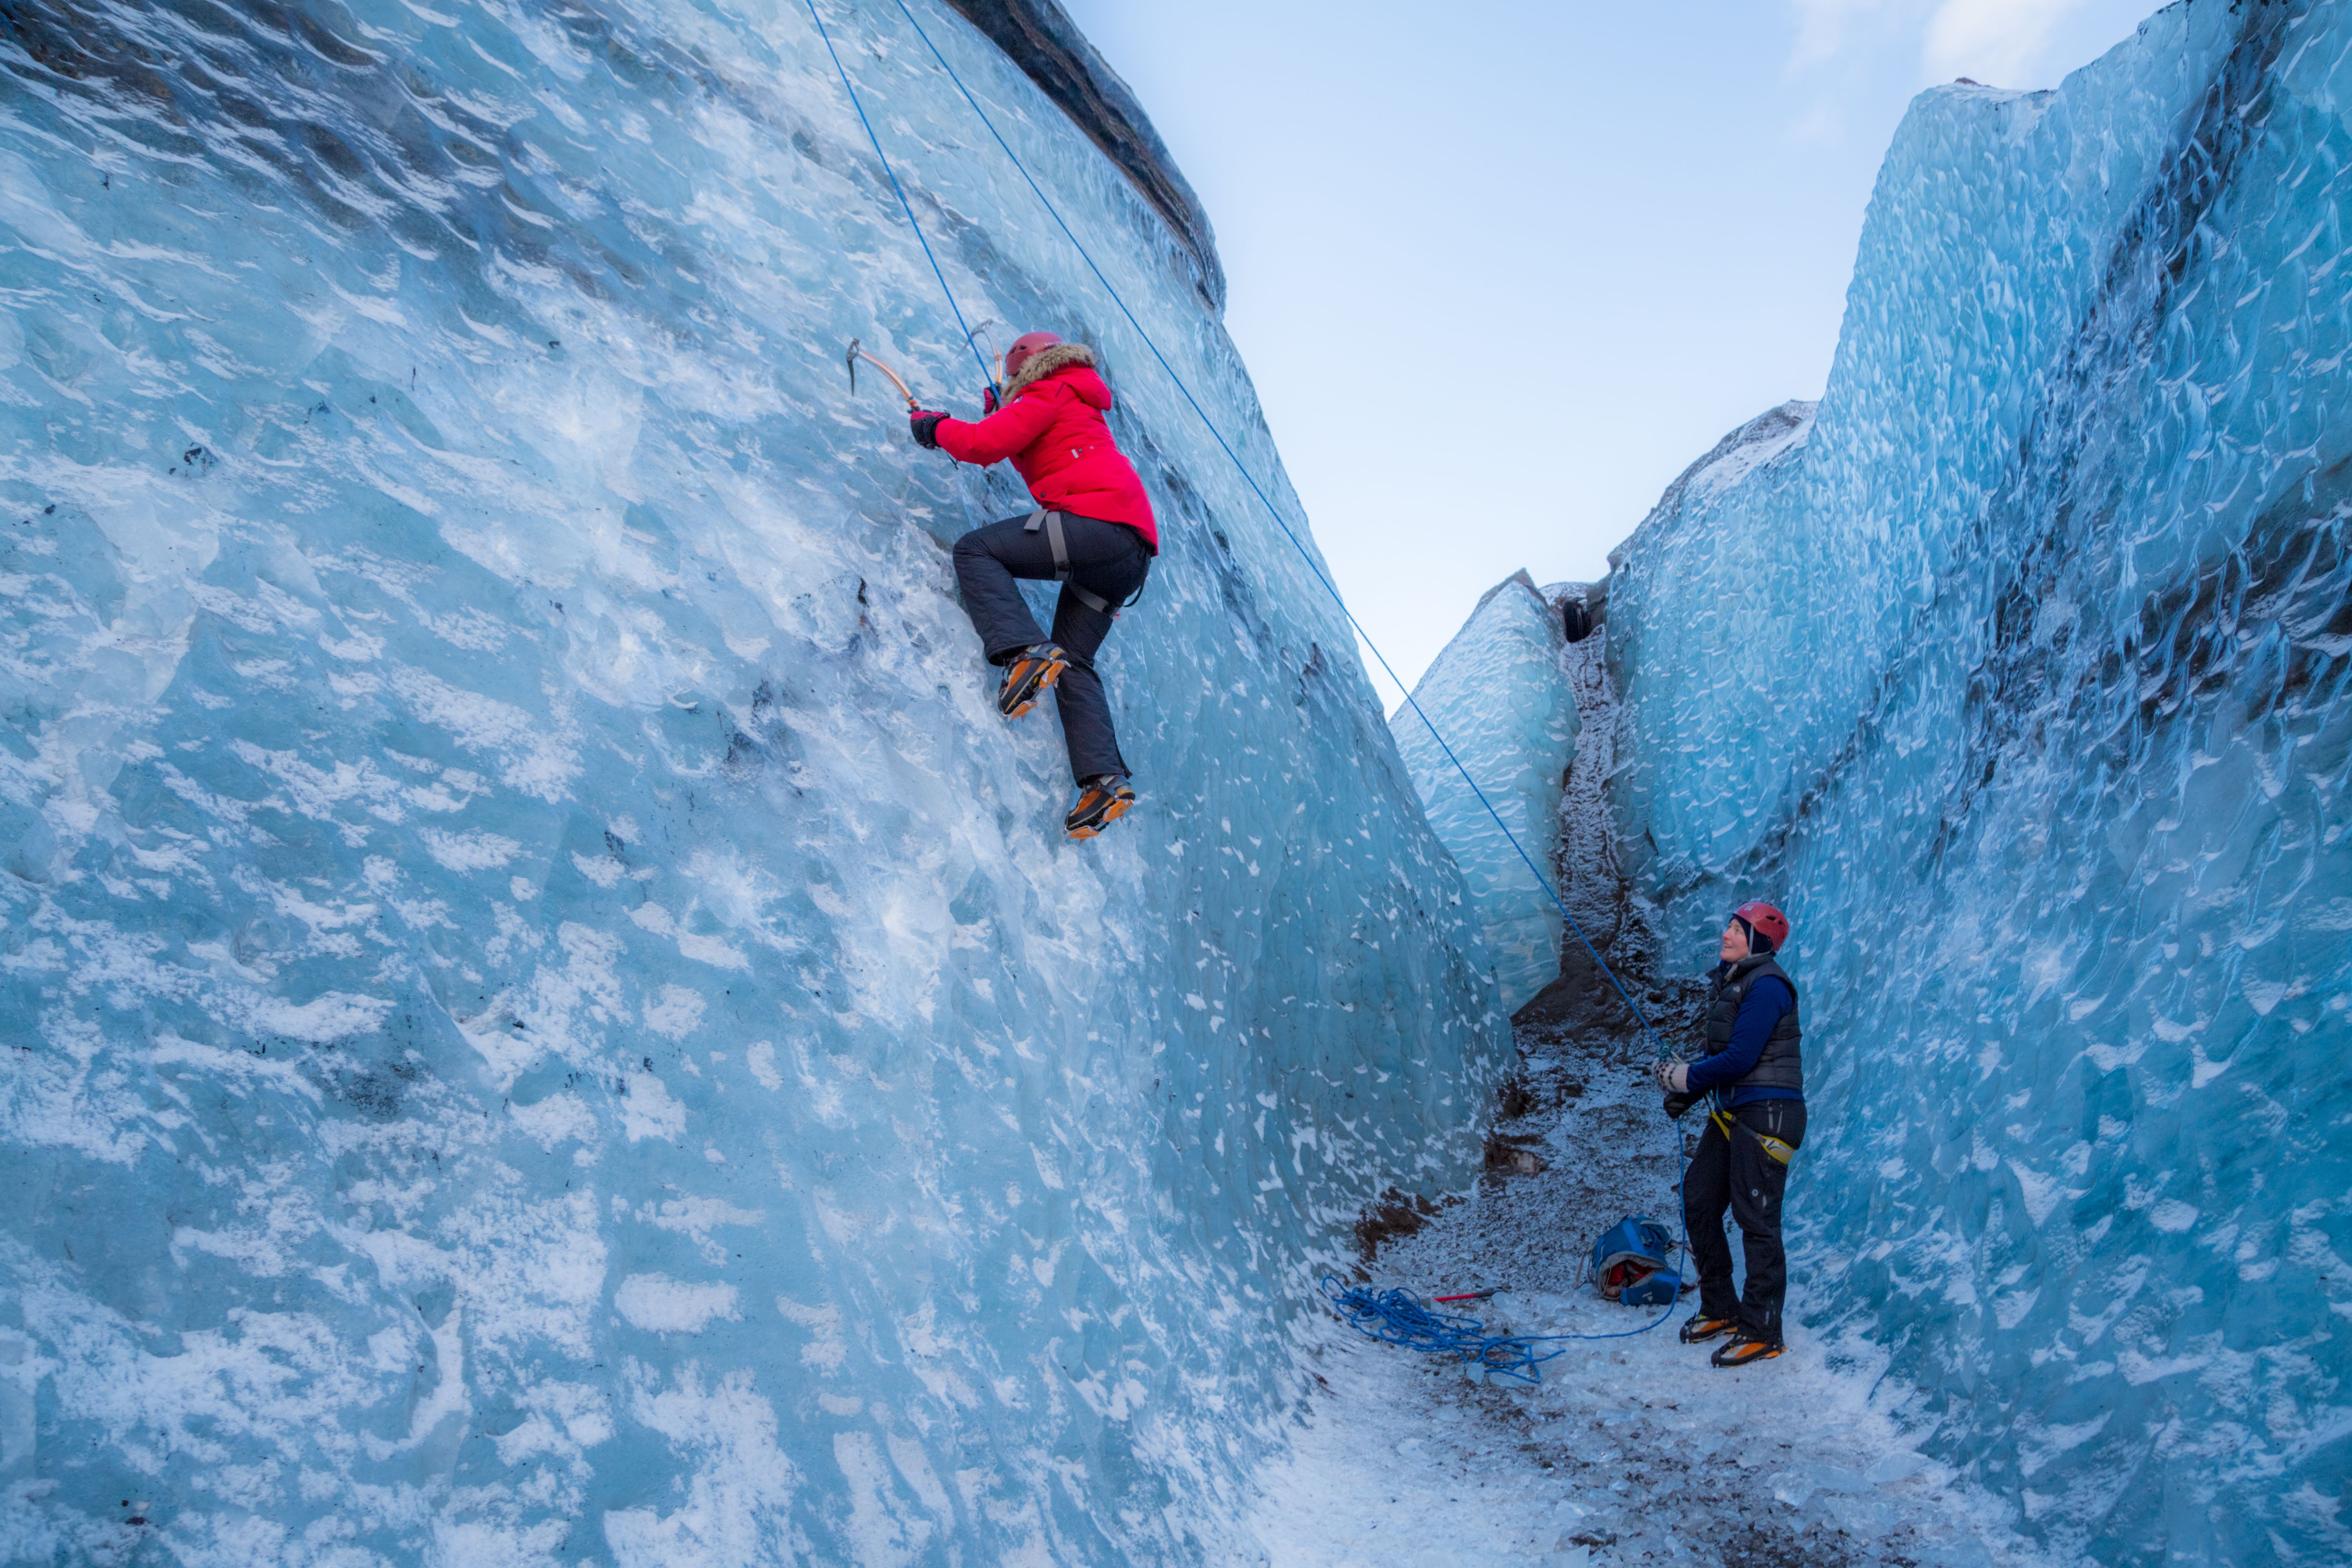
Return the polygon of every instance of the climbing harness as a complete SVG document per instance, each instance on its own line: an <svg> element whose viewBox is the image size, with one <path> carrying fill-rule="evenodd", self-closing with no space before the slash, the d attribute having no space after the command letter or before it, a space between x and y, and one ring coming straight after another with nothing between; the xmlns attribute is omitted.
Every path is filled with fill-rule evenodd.
<svg viewBox="0 0 2352 1568"><path fill-rule="evenodd" d="M1777 1137L1755 1131L1717 1106L1710 1110L1710 1119L1722 1131L1727 1142L1735 1141L1738 1134L1743 1133L1757 1140L1766 1155L1782 1166L1790 1165L1795 1152L1795 1147Z"/></svg>
<svg viewBox="0 0 2352 1568"><path fill-rule="evenodd" d="M1307 571L1330 596L1344 619L1377 661L1451 764L1495 823L1538 885L1553 903L1591 959L1623 1001L1661 1058L1670 1054L1663 1039L1622 981L1599 952L1567 906L1559 891L1541 871L1530 853L1511 828L1391 664L1353 614L1339 590L1267 493L1132 310L1021 159L904 1L893 0L906 20L1003 152L1172 384L1274 521L1297 552ZM869 141L932 268L976 362L985 375L990 369L972 339L973 329L967 322L911 205L892 167L819 13L816 0L803 0ZM1537 1362L1549 1357L1525 1359L1524 1366L1507 1356L1500 1365L1489 1361L1490 1371L1532 1382L1537 1380L1532 1371ZM1616 1338L1643 1332L1662 1322L1674 1309L1671 1300L1656 1320L1642 1328L1618 1334L1536 1336L1531 1339L1507 1341L1511 1343L1531 1342L1535 1340ZM1357 1310L1370 1311L1374 1319L1387 1323L1390 1308L1370 1305L1368 1295L1357 1309L1343 1309L1343 1316ZM1378 1300L1400 1301L1411 1305L1413 1310L1432 1317L1401 1291L1390 1291ZM1454 1320L1472 1328L1453 1332L1476 1331L1475 1321ZM1351 1301L1363 1294L1360 1287L1346 1293ZM1350 1321L1362 1330L1367 1320L1351 1316ZM1326 1295L1337 1280L1325 1279ZM1448 1348L1459 1353L1460 1346L1449 1342ZM1410 1343L1411 1336L1390 1342ZM1679 1173L1675 1184L1678 1195L1682 1185ZM1680 1155L1680 1138L1676 1138L1676 1152ZM1032 527L1043 520L1033 518ZM1478 1357L1485 1359L1487 1352L1481 1351ZM1488 1339L1489 1343L1506 1342Z"/></svg>
<svg viewBox="0 0 2352 1568"><path fill-rule="evenodd" d="M1031 533L1045 531L1055 564L1054 581L1063 585L1084 605L1114 619L1140 600L1145 588L1139 586L1134 595L1119 605L1079 585L1071 579L1072 567L1064 530L1062 513L1041 508L1033 511L1024 522L1024 531Z"/></svg>
<svg viewBox="0 0 2352 1568"><path fill-rule="evenodd" d="M1071 565L1061 513L1041 508L1032 512L1024 525L1024 532L1036 533L1043 528L1050 548L1055 566L1054 581L1064 585L1079 602L1099 613L1117 618L1120 611L1108 600L1071 582Z"/></svg>

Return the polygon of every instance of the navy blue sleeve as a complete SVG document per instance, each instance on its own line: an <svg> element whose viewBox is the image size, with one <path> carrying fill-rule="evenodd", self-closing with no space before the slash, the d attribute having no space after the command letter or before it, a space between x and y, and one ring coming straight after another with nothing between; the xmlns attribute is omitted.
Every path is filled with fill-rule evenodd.
<svg viewBox="0 0 2352 1568"><path fill-rule="evenodd" d="M1787 985L1769 974L1757 980L1748 990L1735 1020L1731 1040L1724 1050L1689 1067L1688 1091L1696 1095L1740 1079L1754 1068L1768 1038L1792 1004L1793 996Z"/></svg>

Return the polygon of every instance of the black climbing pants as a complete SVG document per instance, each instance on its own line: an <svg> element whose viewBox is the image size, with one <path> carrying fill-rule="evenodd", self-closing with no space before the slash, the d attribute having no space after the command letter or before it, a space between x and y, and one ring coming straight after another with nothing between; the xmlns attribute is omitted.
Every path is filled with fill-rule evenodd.
<svg viewBox="0 0 2352 1568"><path fill-rule="evenodd" d="M1749 1335L1776 1344L1781 1341L1786 1265L1781 1236L1782 1201L1790 1167L1769 1152L1760 1137L1775 1137L1792 1149L1804 1138L1807 1108L1801 1100L1771 1100L1751 1102L1730 1113L1736 1128L1729 1137L1711 1115L1685 1175L1684 1209L1688 1248L1698 1271L1702 1316L1734 1320ZM1733 1297L1733 1260L1723 1224L1727 1208L1743 1234L1746 1280L1739 1300Z"/></svg>
<svg viewBox="0 0 2352 1568"><path fill-rule="evenodd" d="M1113 616L1084 604L1070 589L1076 584L1117 606L1133 595L1148 576L1151 555L1139 532L1124 525L1063 513L1062 525L1071 575L1058 597L1051 640L1069 653L1071 664L1056 683L1057 704L1074 779L1080 782L1105 773L1129 774L1117 743L1108 700L1091 661L1112 627ZM1051 542L1044 528L1029 532L1024 514L973 530L958 540L953 556L963 601L991 665L1002 665L1021 650L1045 640L1014 580L1053 580L1057 574Z"/></svg>

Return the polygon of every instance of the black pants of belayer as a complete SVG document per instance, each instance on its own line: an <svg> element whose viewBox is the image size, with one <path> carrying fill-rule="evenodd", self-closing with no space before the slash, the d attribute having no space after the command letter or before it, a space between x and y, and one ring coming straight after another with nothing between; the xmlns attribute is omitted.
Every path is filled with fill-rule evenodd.
<svg viewBox="0 0 2352 1568"><path fill-rule="evenodd" d="M1797 1099L1754 1101L1729 1113L1736 1126L1729 1137L1711 1115L1685 1175L1684 1202L1686 1241L1698 1273L1702 1316L1733 1320L1751 1337L1780 1343L1787 1268L1781 1234L1782 1205L1789 1167L1768 1152L1759 1135L1774 1137L1794 1149L1805 1135L1806 1106ZM1742 1232L1747 1279L1738 1300L1733 1296L1733 1260L1723 1224L1727 1208Z"/></svg>
<svg viewBox="0 0 2352 1568"><path fill-rule="evenodd" d="M1151 556L1139 532L1124 525L1063 513L1060 520L1071 573L1056 605L1051 639L1070 655L1070 666L1056 683L1057 703L1074 780L1080 782L1100 775L1130 773L1118 746L1108 697L1092 660L1113 626L1113 616L1087 605L1070 589L1074 584L1117 606L1135 595L1148 575ZM953 556L963 602L991 665L1003 665L1021 650L1048 639L1040 632L1015 580L1052 580L1057 575L1052 543L1044 527L1031 532L1024 514L975 529L958 541Z"/></svg>

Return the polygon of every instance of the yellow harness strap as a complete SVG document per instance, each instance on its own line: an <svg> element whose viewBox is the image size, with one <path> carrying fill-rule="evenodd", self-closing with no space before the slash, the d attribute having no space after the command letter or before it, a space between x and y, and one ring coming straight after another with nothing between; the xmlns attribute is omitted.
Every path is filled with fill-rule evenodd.
<svg viewBox="0 0 2352 1568"><path fill-rule="evenodd" d="M1769 1157L1784 1166L1790 1163L1796 1151L1790 1144L1776 1137L1758 1133L1733 1120L1726 1111L1717 1107L1710 1110L1710 1120L1722 1130L1727 1142L1732 1137L1735 1128L1758 1141Z"/></svg>

